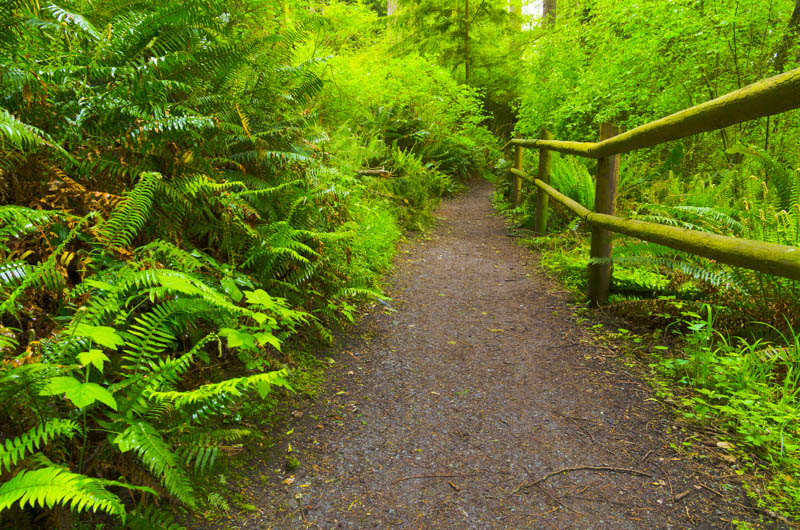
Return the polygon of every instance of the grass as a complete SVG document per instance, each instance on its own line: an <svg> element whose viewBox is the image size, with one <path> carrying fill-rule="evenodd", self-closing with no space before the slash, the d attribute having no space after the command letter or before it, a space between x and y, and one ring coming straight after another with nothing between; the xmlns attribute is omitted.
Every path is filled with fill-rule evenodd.
<svg viewBox="0 0 800 530"><path fill-rule="evenodd" d="M657 373L689 391L683 394L681 401L684 417L713 427L729 435L742 463L738 472L749 471L752 479L748 481L748 493L760 507L767 508L791 517L800 517L800 405L800 335L791 328L787 335L768 325L776 339L771 341L760 339L751 340L728 336L714 327L714 310L709 304L703 313L685 313L687 330L681 334L685 344L679 355L665 356L663 350L656 352L653 367Z"/></svg>

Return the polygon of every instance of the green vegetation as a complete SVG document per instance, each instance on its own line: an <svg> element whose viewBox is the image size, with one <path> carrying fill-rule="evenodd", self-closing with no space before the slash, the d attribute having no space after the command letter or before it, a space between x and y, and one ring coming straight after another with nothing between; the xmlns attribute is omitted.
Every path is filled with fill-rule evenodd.
<svg viewBox="0 0 800 530"><path fill-rule="evenodd" d="M235 1L7 0L0 5L0 406L0 523L11 527L98 525L170 528L174 511L206 505L226 512L231 506L207 478L226 453L259 436L259 422L288 391L314 392L324 365L311 352L316 341L331 341L333 330L354 320L360 303L381 297L380 283L403 231L425 229L440 198L494 167L498 170L497 204L522 227L533 228L536 200L531 188L514 208L497 137L535 137L545 127L558 139L594 141L601 121L629 129L800 65L800 3L796 0L567 0L543 2L548 18L523 16L521 2L408 1L389 17L377 2ZM751 470L769 470L769 481L750 483L757 501L789 515L800 516L800 429L798 425L800 284L619 236L614 238L614 288L609 309L648 326L664 344L683 343L682 353L654 347L652 368L666 381L663 391L681 398L685 415L725 431ZM797 246L800 236L800 112L791 112L623 155L617 211L635 219ZM529 242L543 252L543 261L577 291L585 290L588 229L555 206L548 233ZM587 208L593 208L595 161L553 155L551 184ZM535 151L526 149L525 168L535 168ZM293 469L304 464L293 456L278 465Z"/></svg>
<svg viewBox="0 0 800 530"><path fill-rule="evenodd" d="M483 111L474 90L458 84L438 64L413 53L393 53L389 47L385 21L360 4L332 3L318 15L298 4L263 2L142 2L70 0L57 4L13 0L0 7L0 398L2 409L0 517L5 525L70 528L79 521L146 528L169 528L169 510L153 507L156 497L193 509L204 499L226 505L218 494L199 491L200 478L229 450L258 435L254 414L263 415L280 393L303 387L315 358L302 351L314 340L330 340L332 327L352 319L360 301L381 296L379 277L390 266L395 243L404 229L426 227L438 198L482 171L496 153L496 140L482 125Z"/></svg>
<svg viewBox="0 0 800 530"><path fill-rule="evenodd" d="M652 353L654 370L666 382L663 392L680 397L686 416L716 428L742 449L740 472L753 471L749 489L757 503L796 517L800 512L800 490L795 479L800 469L797 331L800 327L800 283L728 266L661 246L618 235L614 237L612 298L608 309L637 323L671 345L679 338L683 351L658 346ZM791 0L760 2L745 0L655 2L567 2L559 2L555 25L533 29L539 37L523 58L524 70L516 135L534 139L544 127L561 140L596 141L600 122L611 122L627 130L800 65L800 4ZM623 155L616 212L621 216L719 234L796 246L800 243L800 156L797 146L800 113L795 111ZM548 234L528 241L543 253L543 262L577 292L585 292L588 260L588 229L560 206L554 207ZM551 184L568 196L591 209L596 161L554 154ZM496 200L521 226L533 228L536 204L532 185L518 207L509 204L511 188L502 186ZM535 150L526 150L525 166L530 174L537 165Z"/></svg>

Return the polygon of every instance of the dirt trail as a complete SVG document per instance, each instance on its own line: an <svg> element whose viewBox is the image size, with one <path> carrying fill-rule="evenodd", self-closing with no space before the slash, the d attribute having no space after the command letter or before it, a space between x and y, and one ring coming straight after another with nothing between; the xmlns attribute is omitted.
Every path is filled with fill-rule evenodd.
<svg viewBox="0 0 800 530"><path fill-rule="evenodd" d="M398 259L389 291L395 313L380 305L338 349L336 369L327 394L297 405L294 432L248 471L252 481L246 489L259 511L236 515L220 527L269 528L727 528L737 515L736 500L714 476L733 473L730 468L679 457L667 444L681 439L658 403L635 377L626 374L621 364L590 344L584 331L570 321L567 295L541 273L535 256L515 245L502 220L492 213L489 198L492 185L480 182L465 194L441 205L438 224L425 241L409 244ZM289 444L302 465L295 471L280 470ZM550 477L553 471L586 467L607 469L572 469Z"/></svg>

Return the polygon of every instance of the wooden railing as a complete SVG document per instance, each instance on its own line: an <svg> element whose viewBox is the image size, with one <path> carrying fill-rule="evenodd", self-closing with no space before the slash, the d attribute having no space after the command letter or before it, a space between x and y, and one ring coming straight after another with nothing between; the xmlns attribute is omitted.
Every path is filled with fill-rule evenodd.
<svg viewBox="0 0 800 530"><path fill-rule="evenodd" d="M541 234L546 233L549 197L558 202L588 223L592 229L588 285L588 295L591 304L596 306L607 303L611 279L611 232L621 233L729 264L800 281L800 247L789 246L731 237L624 218L615 216L616 196L620 154L800 108L800 67L740 89L723 96L652 122L621 134L615 126L605 123L601 125L600 142L588 143L554 140L548 131L542 130L539 139L513 139L511 143L515 146L514 167L510 172L514 176L513 191L515 205L521 200L523 179L532 181L537 187L536 231ZM590 211L550 186L550 151L599 159L595 187L595 212ZM523 148L539 148L538 179L523 171Z"/></svg>

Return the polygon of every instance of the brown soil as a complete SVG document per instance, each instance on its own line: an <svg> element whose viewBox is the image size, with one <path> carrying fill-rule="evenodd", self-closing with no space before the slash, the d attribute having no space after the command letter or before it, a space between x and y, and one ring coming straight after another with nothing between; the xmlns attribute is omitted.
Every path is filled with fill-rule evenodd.
<svg viewBox="0 0 800 530"><path fill-rule="evenodd" d="M378 305L338 347L328 388L313 400L300 397L284 427L295 431L249 462L241 483L232 485L251 507L216 525L220 528L729 528L733 519L753 519L744 510L741 491L724 484L725 477L736 475L728 464L697 459L669 448L670 443L680 444L684 437L646 385L593 343L585 328L575 325L567 294L543 275L536 256L514 244L502 219L493 214L490 204L491 184L479 183L465 194L441 205L437 227L424 240L408 244L400 253L390 285L391 307ZM283 466L290 446L301 467L291 472Z"/></svg>

